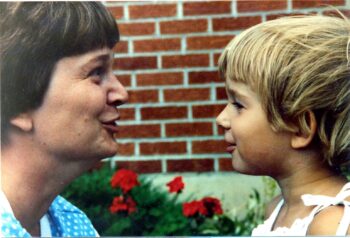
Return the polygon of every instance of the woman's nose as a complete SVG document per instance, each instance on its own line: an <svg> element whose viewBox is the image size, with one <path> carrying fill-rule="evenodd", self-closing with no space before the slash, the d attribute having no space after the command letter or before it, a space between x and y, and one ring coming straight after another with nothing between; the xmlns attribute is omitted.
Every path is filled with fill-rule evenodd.
<svg viewBox="0 0 350 238"><path fill-rule="evenodd" d="M217 117L216 119L216 123L220 126L226 129L229 129L230 127L230 122L229 117L227 112L228 110L229 105L226 105L226 106L220 113Z"/></svg>
<svg viewBox="0 0 350 238"><path fill-rule="evenodd" d="M128 98L128 93L125 88L120 82L115 75L112 75L110 79L109 80L108 87L107 104L112 104L118 106L123 104L127 102Z"/></svg>

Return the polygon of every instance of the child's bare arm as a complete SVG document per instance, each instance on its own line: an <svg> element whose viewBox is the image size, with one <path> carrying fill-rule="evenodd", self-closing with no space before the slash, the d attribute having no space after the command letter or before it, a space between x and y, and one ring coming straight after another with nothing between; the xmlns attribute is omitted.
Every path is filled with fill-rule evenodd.
<svg viewBox="0 0 350 238"><path fill-rule="evenodd" d="M315 236L323 235L332 236L336 235L336 232L339 226L339 224L344 214L344 207L342 206L333 206L326 208L316 215L313 221L310 225L308 230L307 235L317 235ZM348 229L347 236L348 234L349 236L350 232Z"/></svg>

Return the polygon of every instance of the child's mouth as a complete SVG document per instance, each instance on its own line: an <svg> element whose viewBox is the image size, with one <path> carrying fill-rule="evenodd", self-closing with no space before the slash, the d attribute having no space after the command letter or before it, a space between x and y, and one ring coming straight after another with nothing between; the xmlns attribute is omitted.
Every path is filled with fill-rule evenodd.
<svg viewBox="0 0 350 238"><path fill-rule="evenodd" d="M227 145L226 151L231 154L232 153L233 153L236 148L236 145L229 145L228 147Z"/></svg>

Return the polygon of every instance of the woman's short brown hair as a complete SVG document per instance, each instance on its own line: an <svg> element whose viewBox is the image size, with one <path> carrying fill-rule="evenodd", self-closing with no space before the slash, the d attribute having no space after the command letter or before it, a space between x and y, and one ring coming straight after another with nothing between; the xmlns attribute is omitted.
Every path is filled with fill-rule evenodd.
<svg viewBox="0 0 350 238"><path fill-rule="evenodd" d="M9 125L9 120L20 113L35 109L40 106L50 82L50 78L56 64L61 58L81 54L99 48L107 47L112 48L119 40L119 32L114 18L100 2L2 2L0 6L0 40L1 44L0 51L1 97L1 140L2 144L7 141L7 136Z"/></svg>

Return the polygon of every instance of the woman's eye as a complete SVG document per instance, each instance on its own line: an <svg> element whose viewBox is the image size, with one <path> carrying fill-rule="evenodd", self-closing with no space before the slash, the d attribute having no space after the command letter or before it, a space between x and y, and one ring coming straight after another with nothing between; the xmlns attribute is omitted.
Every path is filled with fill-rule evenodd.
<svg viewBox="0 0 350 238"><path fill-rule="evenodd" d="M100 77L104 74L104 69L103 67L100 67L96 68L90 72L88 76L91 77L97 77L95 76Z"/></svg>

